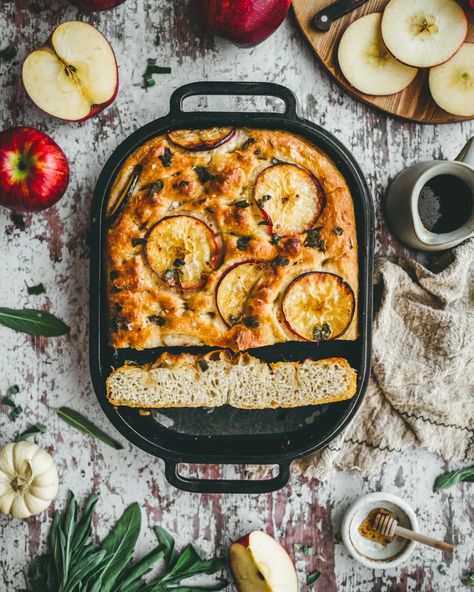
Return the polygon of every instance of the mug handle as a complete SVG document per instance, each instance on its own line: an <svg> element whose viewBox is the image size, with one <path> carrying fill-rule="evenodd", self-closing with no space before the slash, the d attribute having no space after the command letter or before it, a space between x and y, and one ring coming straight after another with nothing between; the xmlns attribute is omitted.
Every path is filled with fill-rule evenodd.
<svg viewBox="0 0 474 592"><path fill-rule="evenodd" d="M456 158L455 160L462 162L474 168L474 135L468 141Z"/></svg>

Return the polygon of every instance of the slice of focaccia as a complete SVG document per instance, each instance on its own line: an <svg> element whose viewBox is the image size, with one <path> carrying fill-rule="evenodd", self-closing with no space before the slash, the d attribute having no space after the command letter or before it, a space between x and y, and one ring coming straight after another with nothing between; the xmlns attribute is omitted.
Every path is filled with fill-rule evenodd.
<svg viewBox="0 0 474 592"><path fill-rule="evenodd" d="M303 362L288 362L266 363L246 353L233 354L225 350L217 350L202 356L190 354L163 354L153 363L146 366L126 365L113 370L106 382L107 396L111 405L146 408L203 407L217 407L225 404L244 409L259 409L316 405L347 400L356 394L357 373L344 358L329 358L316 361L308 359Z"/></svg>

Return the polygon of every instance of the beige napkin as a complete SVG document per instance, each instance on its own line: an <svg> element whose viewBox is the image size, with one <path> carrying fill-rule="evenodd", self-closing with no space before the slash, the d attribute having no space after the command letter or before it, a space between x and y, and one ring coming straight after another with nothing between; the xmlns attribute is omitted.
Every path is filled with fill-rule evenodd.
<svg viewBox="0 0 474 592"><path fill-rule="evenodd" d="M382 300L374 318L372 374L368 389L358 414L348 428L323 451L305 459L298 464L302 470L324 481L335 467L367 473L395 454L410 446L419 446L439 454L446 459L457 459L466 463L472 462L474 453L474 239L452 250L452 260L444 270L436 274L413 261L380 260L376 267L376 283L381 282Z"/></svg>

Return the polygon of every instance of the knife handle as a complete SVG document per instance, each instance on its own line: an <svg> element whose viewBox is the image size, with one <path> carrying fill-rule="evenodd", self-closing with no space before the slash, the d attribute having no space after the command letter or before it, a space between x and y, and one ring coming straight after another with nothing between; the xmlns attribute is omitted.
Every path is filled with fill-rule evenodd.
<svg viewBox="0 0 474 592"><path fill-rule="evenodd" d="M318 12L314 17L312 21L314 27L320 31L328 31L330 28L333 22L363 4L366 0L337 0Z"/></svg>

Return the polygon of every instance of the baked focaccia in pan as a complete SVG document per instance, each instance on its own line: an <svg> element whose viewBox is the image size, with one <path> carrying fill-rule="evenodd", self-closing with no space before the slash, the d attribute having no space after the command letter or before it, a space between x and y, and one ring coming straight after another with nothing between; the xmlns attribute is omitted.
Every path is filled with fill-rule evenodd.
<svg viewBox="0 0 474 592"><path fill-rule="evenodd" d="M358 257L353 202L346 181L330 158L305 138L282 131L225 127L206 130L178 130L156 137L140 147L126 160L116 178L108 200L107 268L110 328L110 343L113 347L142 349L163 346L203 344L240 351L281 342L299 340L318 342L329 339L354 340L357 336Z"/></svg>

